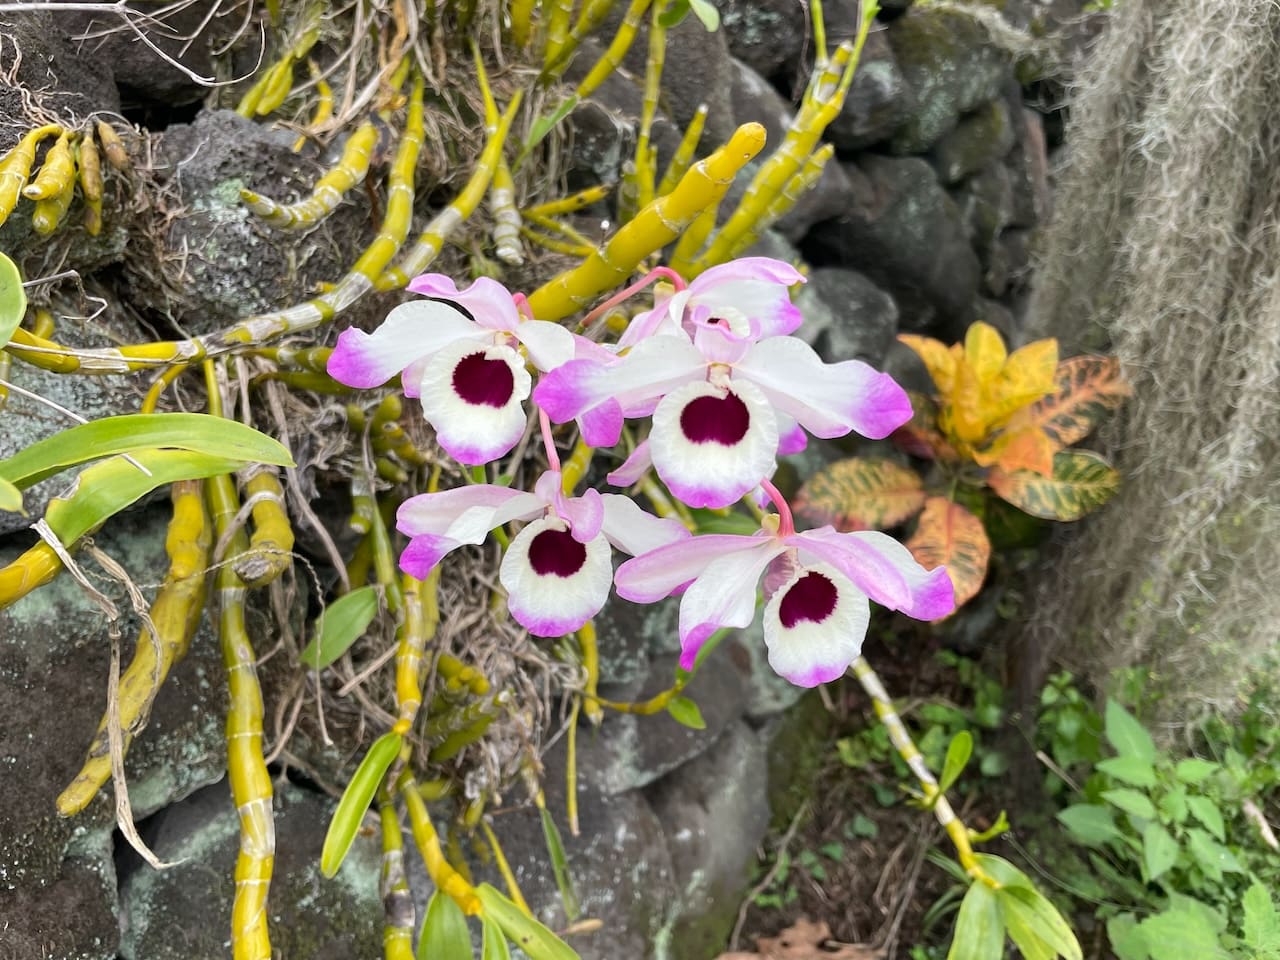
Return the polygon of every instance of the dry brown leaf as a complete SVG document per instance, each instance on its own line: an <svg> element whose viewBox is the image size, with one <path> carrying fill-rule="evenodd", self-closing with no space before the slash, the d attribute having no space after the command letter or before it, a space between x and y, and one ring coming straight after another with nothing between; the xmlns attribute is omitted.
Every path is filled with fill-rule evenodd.
<svg viewBox="0 0 1280 960"><path fill-rule="evenodd" d="M829 925L824 922L811 922L806 919L801 919L775 937L762 937L757 939L757 953L735 952L722 954L715 960L883 960L884 954L882 950L868 946L838 943L832 940Z"/></svg>

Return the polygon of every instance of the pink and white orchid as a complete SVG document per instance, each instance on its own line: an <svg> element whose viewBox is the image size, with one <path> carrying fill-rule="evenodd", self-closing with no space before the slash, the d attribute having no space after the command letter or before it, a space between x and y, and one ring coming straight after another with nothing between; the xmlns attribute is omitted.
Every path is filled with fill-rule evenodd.
<svg viewBox="0 0 1280 960"><path fill-rule="evenodd" d="M329 374L344 385L366 388L377 386L402 371L405 396L420 398L426 420L435 428L440 445L458 461L469 466L487 463L513 449L528 422L522 405L533 387L520 347L537 370L550 370L574 357L574 336L554 323L521 319L513 296L498 282L482 277L460 292L445 275L427 274L414 279L407 288L428 298L398 305L372 334L351 327L342 332L327 365Z"/></svg>
<svg viewBox="0 0 1280 960"><path fill-rule="evenodd" d="M630 555L644 553L690 536L680 523L651 517L627 497L588 490L580 497L569 498L562 492L560 472L551 469L541 475L532 494L485 483L410 498L399 507L396 528L412 538L399 559L402 570L423 580L443 557L463 544L480 544L492 529L513 521L532 521L514 537L502 560L498 578L508 593L508 606L514 619L537 636L558 637L577 629L604 607L613 579L611 545Z"/></svg>
<svg viewBox="0 0 1280 960"><path fill-rule="evenodd" d="M827 439L853 431L880 440L911 418L910 399L892 378L855 359L828 365L804 342L790 336L769 336L753 341L751 331L769 329L763 320L744 314L747 334L742 336L713 316L699 314L692 336L683 326L644 338L615 362L589 358L572 360L542 377L532 396L555 423L578 419L585 441L595 447L617 444L624 418L654 416L647 455L669 490L691 507L727 507L773 473L776 455L804 448L804 430Z"/></svg>
<svg viewBox="0 0 1280 960"><path fill-rule="evenodd" d="M785 509L755 536L705 535L664 546L624 562L615 573L618 596L640 603L652 603L684 589L679 618L682 668L691 669L704 642L721 627L747 627L755 617L757 583L765 573L764 633L771 667L795 685L810 687L838 678L859 654L869 620L869 599L920 620L934 620L954 610L953 586L944 567L926 572L903 545L885 534L873 531L840 533L829 527L795 533L789 511Z"/></svg>

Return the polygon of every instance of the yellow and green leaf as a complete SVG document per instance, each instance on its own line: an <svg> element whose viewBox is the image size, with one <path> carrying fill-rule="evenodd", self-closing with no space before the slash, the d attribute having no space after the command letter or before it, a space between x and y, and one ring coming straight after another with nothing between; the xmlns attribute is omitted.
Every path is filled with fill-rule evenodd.
<svg viewBox="0 0 1280 960"><path fill-rule="evenodd" d="M25 313L27 302L20 273L16 265L7 255L0 253L0 348L8 343L13 333L19 326Z"/></svg>
<svg viewBox="0 0 1280 960"><path fill-rule="evenodd" d="M1057 366L1053 391L1014 417L1009 424L1010 430L1034 427L1043 431L1057 450L1071 446L1090 434L1108 414L1116 410L1133 391L1121 378L1118 358L1086 355L1068 359Z"/></svg>
<svg viewBox="0 0 1280 960"><path fill-rule="evenodd" d="M957 609L978 593L986 574L991 551L990 543L980 519L964 507L943 497L935 496L926 501L915 532L906 545L918 562L929 571L945 564L953 584Z"/></svg>
<svg viewBox="0 0 1280 960"><path fill-rule="evenodd" d="M938 392L944 396L950 394L953 385L957 360L958 348L951 348L937 340L913 334L899 334L898 339L920 357Z"/></svg>
<svg viewBox="0 0 1280 960"><path fill-rule="evenodd" d="M1053 467L1053 458L1056 448L1045 432L1036 425L1015 429L1009 428L999 434L988 448L973 453L973 460L981 466L998 466L1007 471L1023 469L1032 471L1043 476L1051 475Z"/></svg>
<svg viewBox="0 0 1280 960"><path fill-rule="evenodd" d="M1052 475L1045 477L1028 470L1005 471L997 466L988 477L988 484L998 496L1027 513L1041 518L1064 521L1076 520L1108 501L1120 487L1119 473L1097 454L1087 451L1060 451L1054 455Z"/></svg>
<svg viewBox="0 0 1280 960"><path fill-rule="evenodd" d="M972 324L966 332L964 348L964 360L973 372L979 383L983 385L993 382L1004 370L1008 356L1002 337L996 329L988 324L980 321Z"/></svg>
<svg viewBox="0 0 1280 960"><path fill-rule="evenodd" d="M803 485L792 504L796 514L814 525L831 524L839 530L887 529L901 523L917 513L925 503L925 495L921 479L914 471L890 460L877 458L851 458L834 463L818 472Z"/></svg>

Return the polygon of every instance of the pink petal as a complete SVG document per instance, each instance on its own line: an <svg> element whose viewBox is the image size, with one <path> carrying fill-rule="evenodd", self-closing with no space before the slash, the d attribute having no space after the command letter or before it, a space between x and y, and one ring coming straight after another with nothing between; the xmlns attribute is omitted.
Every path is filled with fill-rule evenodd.
<svg viewBox="0 0 1280 960"><path fill-rule="evenodd" d="M777 412L780 435L778 454L783 455L793 455L804 451L807 446L807 435L802 427L786 414Z"/></svg>
<svg viewBox="0 0 1280 960"><path fill-rule="evenodd" d="M799 310L791 302L788 288L806 278L785 262L767 258L755 257L739 259L708 269L693 281L689 288L692 303L709 308L711 317L720 317L729 321L730 328L752 340L789 334L800 325L802 318ZM740 330L734 320L738 315L747 321L745 330Z"/></svg>
<svg viewBox="0 0 1280 960"><path fill-rule="evenodd" d="M857 360L828 365L804 342L792 337L775 337L757 343L735 368L734 378L746 378L757 384L776 407L796 420L808 431L822 438L840 437L852 430L872 439L881 439L911 418L911 407L905 391L890 377Z"/></svg>
<svg viewBox="0 0 1280 960"><path fill-rule="evenodd" d="M734 380L726 390L705 381L687 384L667 394L655 411L649 441L654 467L671 492L686 504L696 507L726 507L773 474L779 439L775 414L762 392L751 383Z"/></svg>
<svg viewBox="0 0 1280 960"><path fill-rule="evenodd" d="M655 517L641 509L630 497L614 494L605 494L601 497L603 505L603 533L614 547L632 556L648 553L660 547L690 539L691 535L688 529L676 520Z"/></svg>
<svg viewBox="0 0 1280 960"><path fill-rule="evenodd" d="M625 412L614 399L609 398L579 415L576 419L585 442L594 447L612 447L620 441Z"/></svg>
<svg viewBox="0 0 1280 960"><path fill-rule="evenodd" d="M509 452L523 435L527 420L522 404L530 392L531 379L520 356L510 347L462 342L438 351L428 364L422 379L421 399L424 415L435 429L439 443L455 459L467 466L487 463Z"/></svg>
<svg viewBox="0 0 1280 960"><path fill-rule="evenodd" d="M446 537L428 535L413 537L401 554L399 564L403 571L420 580L425 580L441 559L461 544L457 541Z"/></svg>
<svg viewBox="0 0 1280 960"><path fill-rule="evenodd" d="M772 538L726 534L714 534L695 537L652 550L621 564L615 575L615 584L619 597L638 603L653 603L668 596L699 576L708 565L736 552L752 552L769 549L775 542Z"/></svg>
<svg viewBox="0 0 1280 960"><path fill-rule="evenodd" d="M595 539L600 533L604 518L604 506L600 492L593 489L587 489L582 496L573 498L562 498L557 507L559 514L569 525L574 539L584 543Z"/></svg>
<svg viewBox="0 0 1280 960"><path fill-rule="evenodd" d="M396 529L409 536L442 535L462 543L481 543L489 530L511 519L521 519L524 514L535 515L543 509L543 502L533 494L489 484L476 484L433 493L417 495L404 501L397 511ZM502 519L496 519L499 510L507 506L516 506L516 514Z"/></svg>
<svg viewBox="0 0 1280 960"><path fill-rule="evenodd" d="M510 292L501 284L487 277L477 278L466 290L459 291L451 277L441 274L424 274L411 281L407 286L408 290L429 297L451 302L470 314L471 318L481 326L493 330L514 330L521 321Z"/></svg>
<svg viewBox="0 0 1280 960"><path fill-rule="evenodd" d="M869 621L869 604L866 596L835 568L826 563L799 568L766 604L763 616L764 634L771 667L781 676L797 686L812 687L839 678L859 654Z"/></svg>
<svg viewBox="0 0 1280 960"><path fill-rule="evenodd" d="M504 556L499 573L500 581L508 593L508 607L514 618L534 635L548 637L562 636L579 628L602 608L607 600L612 579L611 547L602 535L584 544L572 537L558 518L547 518L531 522L513 539Z"/></svg>
<svg viewBox="0 0 1280 960"><path fill-rule="evenodd" d="M829 526L791 536L786 542L830 563L851 579L863 592L887 608L901 611L917 619L932 620L945 616L954 610L953 586L944 568L926 572L906 547L886 534L875 531L840 533Z"/></svg>
<svg viewBox="0 0 1280 960"><path fill-rule="evenodd" d="M649 442L647 439L639 444L623 464L607 475L606 479L609 484L620 487L627 487L639 482L652 466Z"/></svg>
<svg viewBox="0 0 1280 960"><path fill-rule="evenodd" d="M377 387L421 358L426 357L457 339L483 335L484 331L448 305L432 302L412 301L396 306L371 334L353 327L342 331L327 364L328 374L345 385L361 388Z"/></svg>

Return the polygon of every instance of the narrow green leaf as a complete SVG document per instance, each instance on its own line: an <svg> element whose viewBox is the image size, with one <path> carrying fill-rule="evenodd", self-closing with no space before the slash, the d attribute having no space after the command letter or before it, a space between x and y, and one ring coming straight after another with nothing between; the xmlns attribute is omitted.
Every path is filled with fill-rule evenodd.
<svg viewBox="0 0 1280 960"><path fill-rule="evenodd" d="M1050 949L1050 958L1060 955L1068 960L1082 960L1083 954L1079 943L1070 926L1053 904L1036 890L1023 886L1005 886L996 892L1006 923L1012 931L1014 925L1025 928Z"/></svg>
<svg viewBox="0 0 1280 960"><path fill-rule="evenodd" d="M518 167L532 151L550 132L559 122L569 115L579 102L577 94L570 94L560 103L552 114L541 118L535 122L525 142L514 166Z"/></svg>
<svg viewBox="0 0 1280 960"><path fill-rule="evenodd" d="M233 472L244 465L241 460L186 451L184 450L136 450L132 456L147 472L120 456L93 464L84 469L65 493L49 501L45 519L64 544L70 544L156 488L184 479L198 479Z"/></svg>
<svg viewBox="0 0 1280 960"><path fill-rule="evenodd" d="M580 904L568 868L567 859L560 833L549 810L545 806L540 808L541 820L546 844L554 875L568 922L575 921L580 913Z"/></svg>
<svg viewBox="0 0 1280 960"><path fill-rule="evenodd" d="M7 480L0 478L0 511L4 511L25 514L22 490Z"/></svg>
<svg viewBox="0 0 1280 960"><path fill-rule="evenodd" d="M714 32L720 27L720 18L718 9L706 0L688 0L690 8L694 14L701 22L708 32Z"/></svg>
<svg viewBox="0 0 1280 960"><path fill-rule="evenodd" d="M226 418L194 413L130 414L104 418L66 429L31 445L6 460L0 460L0 478L24 489L71 466L117 454L152 448L171 448L242 461L289 466L295 465L287 450L277 441L250 427Z"/></svg>
<svg viewBox="0 0 1280 960"><path fill-rule="evenodd" d="M1066 808L1057 814L1057 819L1064 825L1077 841L1087 846L1100 847L1122 835L1116 824L1113 811L1100 805L1092 804L1078 804Z"/></svg>
<svg viewBox="0 0 1280 960"><path fill-rule="evenodd" d="M1112 805L1132 816L1150 820L1156 818L1156 811L1154 806L1146 795L1138 791L1124 788L1102 791L1101 798Z"/></svg>
<svg viewBox="0 0 1280 960"><path fill-rule="evenodd" d="M1179 761L1175 768L1175 774L1180 781L1189 784L1198 784L1221 769L1221 765L1212 761L1196 758L1191 758Z"/></svg>
<svg viewBox="0 0 1280 960"><path fill-rule="evenodd" d="M21 323L26 311L27 302L20 272L12 260L5 253L0 253L0 348L7 344L15 331Z"/></svg>
<svg viewBox="0 0 1280 960"><path fill-rule="evenodd" d="M415 954L416 960L473 960L474 956L466 918L461 909L452 898L437 890L432 895L428 903Z"/></svg>
<svg viewBox="0 0 1280 960"><path fill-rule="evenodd" d="M1155 767L1149 762L1134 756L1121 756L1104 759L1097 764L1097 769L1117 780L1139 787L1153 787L1156 783Z"/></svg>
<svg viewBox="0 0 1280 960"><path fill-rule="evenodd" d="M659 25L664 29L669 30L679 25L690 11L689 0L674 0L670 2L658 17Z"/></svg>
<svg viewBox="0 0 1280 960"><path fill-rule="evenodd" d="M1192 796L1187 799L1187 805L1193 817L1206 827L1213 836L1220 842L1225 842L1225 826L1222 814L1217 804L1209 798L1204 796Z"/></svg>
<svg viewBox="0 0 1280 960"><path fill-rule="evenodd" d="M402 735L389 731L373 743L346 788L333 815L322 847L321 868L323 875L330 878L336 874L347 854L368 808L380 783L399 753L402 743Z"/></svg>
<svg viewBox="0 0 1280 960"><path fill-rule="evenodd" d="M962 730L951 739L948 746L939 783L940 792L946 792L959 778L972 755L973 749L973 736L966 730Z"/></svg>
<svg viewBox="0 0 1280 960"><path fill-rule="evenodd" d="M989 854L975 854L977 861L984 871L1003 887L1021 887L1031 890L1035 889L1034 884L1026 874L1004 858Z"/></svg>
<svg viewBox="0 0 1280 960"><path fill-rule="evenodd" d="M972 882L960 906L950 949L946 960L999 960L1003 955L1004 928L999 904L992 889L981 882Z"/></svg>
<svg viewBox="0 0 1280 960"><path fill-rule="evenodd" d="M1143 861L1147 881L1154 881L1172 867L1177 858L1179 848L1177 842L1164 826L1157 822L1151 822L1145 829L1143 835Z"/></svg>
<svg viewBox="0 0 1280 960"><path fill-rule="evenodd" d="M671 717L683 726L698 730L705 729L706 724L696 703L688 697L682 696L676 696L671 699L666 708Z"/></svg>
<svg viewBox="0 0 1280 960"><path fill-rule="evenodd" d="M489 884L479 885L476 890L486 915L498 924L514 944L525 952L531 960L579 960L577 954L548 928L528 916L514 903Z"/></svg>
<svg viewBox="0 0 1280 960"><path fill-rule="evenodd" d="M1132 757L1150 763L1154 762L1156 754L1154 743L1150 735L1137 719L1116 701L1108 699L1105 710L1105 737L1121 757Z"/></svg>
<svg viewBox="0 0 1280 960"><path fill-rule="evenodd" d="M314 669L323 669L339 659L366 630L378 611L378 589L372 585L367 585L342 596L327 606L314 623L312 639L298 657L301 663Z"/></svg>
<svg viewBox="0 0 1280 960"><path fill-rule="evenodd" d="M483 920L482 960L510 960L511 956L506 936L499 924L486 915ZM441 960L452 960L451 956L447 954L440 954Z"/></svg>

